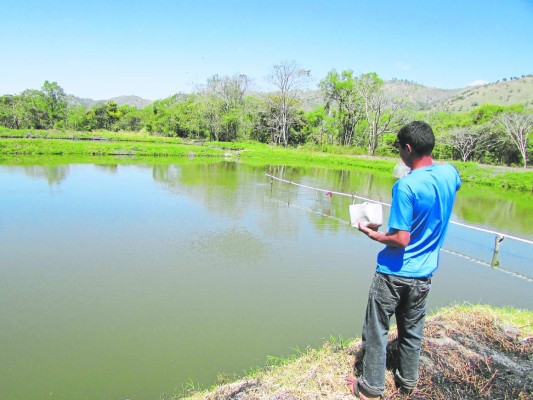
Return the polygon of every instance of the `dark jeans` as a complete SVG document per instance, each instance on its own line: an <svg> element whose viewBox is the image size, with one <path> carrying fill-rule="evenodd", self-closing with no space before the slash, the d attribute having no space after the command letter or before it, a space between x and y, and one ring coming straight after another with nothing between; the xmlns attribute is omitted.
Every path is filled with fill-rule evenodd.
<svg viewBox="0 0 533 400"><path fill-rule="evenodd" d="M397 276L381 274L376 272L369 291L368 302L362 336L363 344L363 370L359 382L364 391L373 396L382 396L385 389L384 385L386 361L386 351L387 339L391 317L395 313L398 330L398 368L395 372L397 382L406 390L414 389L418 379L418 368L426 308L426 300L431 284L431 278L406 278Z"/></svg>

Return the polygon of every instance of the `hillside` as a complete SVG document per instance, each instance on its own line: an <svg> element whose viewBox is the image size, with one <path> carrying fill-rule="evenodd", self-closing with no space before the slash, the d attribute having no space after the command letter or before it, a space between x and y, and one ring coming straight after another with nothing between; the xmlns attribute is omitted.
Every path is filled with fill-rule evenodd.
<svg viewBox="0 0 533 400"><path fill-rule="evenodd" d="M406 101L409 107L418 110L428 110L437 107L453 98L463 91L465 89L444 89L429 87L413 82L402 80L392 80L385 83L385 92L390 96L394 98L405 98Z"/></svg>
<svg viewBox="0 0 533 400"><path fill-rule="evenodd" d="M113 101L119 105L119 106L127 104L128 105L134 106L138 108L143 108L148 105L153 103L153 101L151 100L144 99L138 96L131 95L127 96L123 96L115 97L107 101Z"/></svg>
<svg viewBox="0 0 533 400"><path fill-rule="evenodd" d="M484 104L493 104L503 106L509 106L515 104L524 104L533 109L533 74L519 78L514 78L478 86L473 86L460 89L441 89L428 87L408 81L394 80L386 82L385 91L394 97L400 97L402 92L407 94L406 98L409 105L415 109L421 110L455 112L467 112Z"/></svg>
<svg viewBox="0 0 533 400"><path fill-rule="evenodd" d="M133 95L125 96L120 96L108 99L102 100L96 100L85 98L80 98L73 95L67 95L67 103L72 106L82 105L86 107L91 107L100 104L104 104L108 102L113 101L120 106L127 104L127 105L134 106L138 108L142 108L154 102L151 100L144 99L138 96Z"/></svg>
<svg viewBox="0 0 533 400"><path fill-rule="evenodd" d="M406 99L408 106L416 110L455 112L467 112L484 104L492 104L506 106L517 104L526 104L528 108L533 108L533 75L519 77L478 86L454 89L444 89L429 87L410 81L393 79L385 83L385 92L389 95L396 98L402 97ZM70 105L83 105L88 107L113 101L120 105L127 104L141 109L154 101L132 95L116 97L104 100L96 100L77 97L69 94L67 100ZM318 90L306 90L302 97L304 110L309 111L315 106L324 104L322 93ZM258 96L261 93L249 93Z"/></svg>
<svg viewBox="0 0 533 400"><path fill-rule="evenodd" d="M526 104L529 108L533 107L533 75L487 84L480 86L470 87L453 94L451 97L444 101L436 103L433 108L440 111L457 112L468 111L483 104L493 104L505 106L516 104Z"/></svg>
<svg viewBox="0 0 533 400"><path fill-rule="evenodd" d="M500 81L483 85L456 89L444 89L429 87L410 81L394 79L386 82L384 88L388 95L395 98L405 98L408 106L416 110L455 112L467 112L484 104L492 104L506 106L517 104L524 104L533 109L533 74L523 77ZM311 90L304 93L303 99L304 109L309 110L315 106L324 103L321 93L317 90Z"/></svg>

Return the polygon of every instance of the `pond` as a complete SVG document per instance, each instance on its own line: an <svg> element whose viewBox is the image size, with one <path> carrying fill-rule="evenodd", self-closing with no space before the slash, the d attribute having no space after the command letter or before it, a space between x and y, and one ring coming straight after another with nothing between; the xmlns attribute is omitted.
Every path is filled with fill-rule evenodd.
<svg viewBox="0 0 533 400"><path fill-rule="evenodd" d="M368 288L380 246L348 225L348 206L353 199L274 181L265 176L265 172L306 185L390 202L392 174L313 168L255 166L234 162L207 162L187 160L172 164L88 164L12 166L0 165L0 391L1 399L156 399L170 397L189 383L211 385L222 375L238 374L254 366L264 366L268 356L292 355L297 347L318 346L331 336L349 338L360 336ZM505 238L499 256L501 268L490 268L495 236L451 225L430 296L430 309L466 302L531 308L533 304L532 246ZM513 195L482 189L462 188L456 204L454 220L531 239L533 234L531 195Z"/></svg>

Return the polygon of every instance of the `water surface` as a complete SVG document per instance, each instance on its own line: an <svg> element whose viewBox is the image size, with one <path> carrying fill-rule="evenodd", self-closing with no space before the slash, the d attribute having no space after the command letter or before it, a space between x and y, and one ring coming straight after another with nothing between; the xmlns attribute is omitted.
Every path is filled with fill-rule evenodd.
<svg viewBox="0 0 533 400"><path fill-rule="evenodd" d="M156 399L172 396L188 382L212 385L220 374L239 373L253 366L263 365L268 355L292 354L295 347L317 346L331 336L359 337L368 290L379 246L348 225L348 207L352 199L274 182L264 176L267 172L310 186L348 193L352 192L390 203L390 189L395 180L390 175L316 168L256 167L232 162L202 163L187 161L176 164L138 165L108 165L0 166L0 399ZM431 309L465 301L529 308L533 305L532 281L487 266L492 257L494 236L451 226L429 301ZM461 190L453 219L533 239L531 197L481 190ZM505 239L499 256L503 269L532 278L532 247Z"/></svg>

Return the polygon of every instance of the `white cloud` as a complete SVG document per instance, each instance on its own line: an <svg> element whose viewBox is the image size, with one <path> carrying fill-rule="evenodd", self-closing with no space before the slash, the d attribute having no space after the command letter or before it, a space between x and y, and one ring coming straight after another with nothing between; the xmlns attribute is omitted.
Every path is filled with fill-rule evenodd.
<svg viewBox="0 0 533 400"><path fill-rule="evenodd" d="M476 80L472 82L467 85L468 87L477 86L481 86L489 83L489 82L479 79L481 80Z"/></svg>

